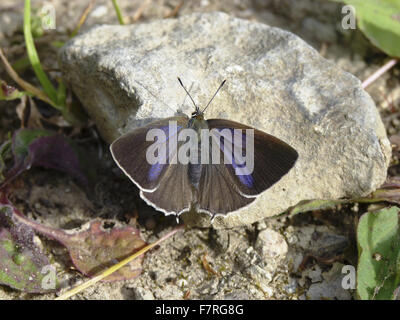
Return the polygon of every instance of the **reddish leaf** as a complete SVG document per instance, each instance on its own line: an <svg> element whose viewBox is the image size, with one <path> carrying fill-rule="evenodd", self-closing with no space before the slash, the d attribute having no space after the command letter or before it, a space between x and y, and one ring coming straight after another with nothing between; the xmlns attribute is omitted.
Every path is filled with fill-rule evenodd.
<svg viewBox="0 0 400 320"><path fill-rule="evenodd" d="M69 251L72 260L76 268L84 274L89 276L93 276L117 263L132 254L147 244L140 238L139 230L130 226L120 227L115 227L111 229L104 229L102 221L96 220L86 224L89 229L72 234L64 232L57 232L54 237L65 245ZM106 281L117 281L131 279L139 276L142 270L142 265L143 255L104 279Z"/></svg>
<svg viewBox="0 0 400 320"><path fill-rule="evenodd" d="M103 227L103 222L99 220L95 220L88 223L81 227L81 230L74 231L70 230L66 231L46 226L28 219L19 213L18 220L40 233L63 244L68 250L73 263L76 268L85 275L92 276L101 271L106 269L121 260L129 256L146 245L140 236L139 230L129 226L115 226L111 229L107 229ZM105 279L105 281L116 281L130 279L137 277L141 272L141 267L143 256L141 256Z"/></svg>
<svg viewBox="0 0 400 320"><path fill-rule="evenodd" d="M54 169L68 173L75 177L82 184L87 185L88 181L82 171L82 167L78 149L71 141L62 135L44 130L20 129L14 133L12 140L12 150L14 158L14 166L5 174L5 180L0 188L4 187L8 183L24 171L29 169L33 166L40 166L46 168Z"/></svg>

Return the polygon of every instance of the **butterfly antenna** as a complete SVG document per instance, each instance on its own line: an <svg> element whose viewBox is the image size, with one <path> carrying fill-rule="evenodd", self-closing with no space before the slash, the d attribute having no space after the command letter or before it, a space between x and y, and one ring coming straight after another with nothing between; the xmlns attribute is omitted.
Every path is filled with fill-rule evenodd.
<svg viewBox="0 0 400 320"><path fill-rule="evenodd" d="M180 78L178 76L178 80L181 85L187 94L190 98L195 107L196 111L200 110L199 109L193 99L188 91L183 84Z"/></svg>
<svg viewBox="0 0 400 320"><path fill-rule="evenodd" d="M217 95L218 92L222 87L225 83L226 82L226 78L220 85L218 89L216 91L213 96L210 100L206 106L202 111L203 114L205 111L211 103L216 95Z"/></svg>

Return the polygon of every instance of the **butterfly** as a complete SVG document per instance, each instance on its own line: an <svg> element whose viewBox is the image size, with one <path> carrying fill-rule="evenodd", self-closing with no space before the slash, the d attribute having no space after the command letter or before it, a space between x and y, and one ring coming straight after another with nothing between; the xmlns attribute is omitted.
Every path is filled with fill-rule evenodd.
<svg viewBox="0 0 400 320"><path fill-rule="evenodd" d="M177 116L163 119L135 129L115 140L109 148L116 163L140 190L140 196L148 204L167 215L173 214L177 216L187 211L194 210L207 213L213 218L218 215L224 216L249 205L264 191L276 183L294 166L299 153L288 144L273 136L244 124L224 119L204 119L204 113L226 80L223 81L203 110L198 107L180 79L177 79L196 108L191 116Z"/></svg>

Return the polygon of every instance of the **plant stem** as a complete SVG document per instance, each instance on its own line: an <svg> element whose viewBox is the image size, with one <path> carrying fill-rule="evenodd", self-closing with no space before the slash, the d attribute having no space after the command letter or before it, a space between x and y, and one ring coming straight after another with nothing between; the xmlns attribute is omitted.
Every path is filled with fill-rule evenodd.
<svg viewBox="0 0 400 320"><path fill-rule="evenodd" d="M117 16L120 24L123 25L125 24L119 7L117 3L117 0L112 0Z"/></svg>
<svg viewBox="0 0 400 320"><path fill-rule="evenodd" d="M46 93L49 98L53 101L55 105L58 105L57 98L57 93L47 76L43 70L35 47L31 31L31 0L25 0L23 29L24 33L26 48L30 62L36 75L40 82L43 87L44 92ZM59 106L58 109L62 109Z"/></svg>

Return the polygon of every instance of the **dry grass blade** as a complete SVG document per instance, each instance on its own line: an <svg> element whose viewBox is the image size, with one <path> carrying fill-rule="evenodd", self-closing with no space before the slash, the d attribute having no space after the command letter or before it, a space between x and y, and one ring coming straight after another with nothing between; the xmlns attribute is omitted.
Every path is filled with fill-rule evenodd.
<svg viewBox="0 0 400 320"><path fill-rule="evenodd" d="M184 293L183 298L185 300L189 299L189 297L191 293L191 292L192 291L188 290Z"/></svg>
<svg viewBox="0 0 400 320"><path fill-rule="evenodd" d="M184 3L184 1L182 0L178 5L167 14L163 17L165 18L169 18L176 17L178 15L179 11L183 5Z"/></svg>
<svg viewBox="0 0 400 320"><path fill-rule="evenodd" d="M25 95L21 97L21 100L16 108L16 112L18 116L21 121L21 128L43 128L42 121L42 116L38 110L36 105L34 101L31 97Z"/></svg>
<svg viewBox="0 0 400 320"><path fill-rule="evenodd" d="M94 277L89 280L65 293L57 298L55 300L65 300L100 281L129 263L133 260L142 255L165 240L173 235L180 230L184 228L184 225L181 225L165 235L155 242L149 245L138 251L132 255L106 270L97 276Z"/></svg>
<svg viewBox="0 0 400 320"><path fill-rule="evenodd" d="M0 48L0 57L3 62L6 71L11 78L22 88L26 91L34 95L38 98L47 103L53 106L53 102L48 98L44 92L27 82L18 76L18 75L12 67Z"/></svg>
<svg viewBox="0 0 400 320"><path fill-rule="evenodd" d="M365 80L362 84L363 89L365 89L369 86L374 82L386 72L396 65L398 62L398 60L396 59L392 59L388 62Z"/></svg>
<svg viewBox="0 0 400 320"><path fill-rule="evenodd" d="M95 2L95 0L91 0L90 2L83 12L78 22L76 27L72 33L71 32L71 37L74 37L79 31L82 26L85 22L87 18L88 15L92 9Z"/></svg>
<svg viewBox="0 0 400 320"><path fill-rule="evenodd" d="M144 10L148 7L151 1L152 0L145 0L135 12L132 18L132 22L136 22L140 19L143 14Z"/></svg>

